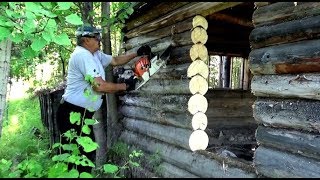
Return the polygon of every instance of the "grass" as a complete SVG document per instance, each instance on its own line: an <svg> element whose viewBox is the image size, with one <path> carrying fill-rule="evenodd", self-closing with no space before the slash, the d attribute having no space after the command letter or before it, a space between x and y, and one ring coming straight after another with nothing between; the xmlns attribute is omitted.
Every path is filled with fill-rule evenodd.
<svg viewBox="0 0 320 180"><path fill-rule="evenodd" d="M47 131L44 127L41 121L40 112L40 107L38 98L31 99L27 97L23 97L25 98L11 100L7 102L8 104L8 113L4 118L2 133L0 141L0 159L12 160L15 162L20 162L25 159L28 159L31 155L42 154L39 152L49 150L49 141ZM41 139L33 133L33 129L39 128Z"/></svg>

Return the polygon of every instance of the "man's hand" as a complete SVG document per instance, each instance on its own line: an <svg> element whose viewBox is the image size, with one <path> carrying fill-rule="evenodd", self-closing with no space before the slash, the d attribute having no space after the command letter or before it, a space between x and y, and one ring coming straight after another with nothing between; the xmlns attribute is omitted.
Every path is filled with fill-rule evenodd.
<svg viewBox="0 0 320 180"><path fill-rule="evenodd" d="M150 46L146 45L144 45L140 47L137 51L137 55L139 56L146 55L150 56L151 52L151 50Z"/></svg>
<svg viewBox="0 0 320 180"><path fill-rule="evenodd" d="M126 87L126 91L130 91L135 90L135 85L137 81L137 78L134 78L134 76L132 76L128 79L125 79L124 82L125 83L127 88Z"/></svg>

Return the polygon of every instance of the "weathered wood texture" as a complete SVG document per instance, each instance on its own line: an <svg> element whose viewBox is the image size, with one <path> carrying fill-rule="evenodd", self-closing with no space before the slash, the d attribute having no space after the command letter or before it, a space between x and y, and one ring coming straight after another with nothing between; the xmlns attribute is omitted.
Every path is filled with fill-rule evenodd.
<svg viewBox="0 0 320 180"><path fill-rule="evenodd" d="M178 8L189 3L190 2L173 2L169 3L162 3L158 4L151 8L150 8L142 13L141 14L140 16L127 20L126 24L125 26L126 30L130 30L139 26L147 23L159 17L169 13Z"/></svg>
<svg viewBox="0 0 320 180"><path fill-rule="evenodd" d="M320 14L319 7L320 7L320 3L318 2L295 2L298 4L295 6L294 2L278 2L266 6L260 7L254 11L252 18L253 23L255 27L276 24L283 22L300 19L312 16L315 16Z"/></svg>
<svg viewBox="0 0 320 180"><path fill-rule="evenodd" d="M320 39L315 39L313 40L308 40L291 43L272 46L258 49L251 51L249 55L249 61L250 69L253 74L295 74L299 73L320 72L320 62L319 64L320 56Z"/></svg>
<svg viewBox="0 0 320 180"><path fill-rule="evenodd" d="M139 89L138 93L155 94L190 94L189 85L189 80L187 79L176 80L176 79L171 80L159 79L150 79L146 84Z"/></svg>
<svg viewBox="0 0 320 180"><path fill-rule="evenodd" d="M255 150L254 163L255 167L258 173L263 175L267 177L276 178L315 178L320 176L320 162L311 158L307 158L302 156L289 153L284 151L280 151L275 149L262 146L260 146Z"/></svg>
<svg viewBox="0 0 320 180"><path fill-rule="evenodd" d="M164 162L159 165L159 168L161 168L160 174L165 178L199 178L199 176L197 176L189 172L171 164L166 162Z"/></svg>
<svg viewBox="0 0 320 180"><path fill-rule="evenodd" d="M265 98L258 98L255 102L253 108L253 115L255 119L258 123L273 127L288 129L302 130L311 132L320 133L320 110L319 112L320 105L320 101L315 100L299 99L287 99L277 98L279 99L271 98L273 99Z"/></svg>
<svg viewBox="0 0 320 180"><path fill-rule="evenodd" d="M127 32L125 35L128 38L139 36L163 27L168 26L185 19L197 15L201 15L205 17L206 15L226 9L237 5L243 3L241 2L201 2L195 3L197 2L192 2L177 9L172 12L158 18L150 22L133 29Z"/></svg>
<svg viewBox="0 0 320 180"><path fill-rule="evenodd" d="M251 86L253 94L260 97L267 97L300 98L313 99L320 100L320 96L319 92L320 86L320 78L319 74L316 73L312 74L288 75L255 75L252 80Z"/></svg>
<svg viewBox="0 0 320 180"><path fill-rule="evenodd" d="M59 131L57 126L56 113L57 110L60 103L61 98L64 92L64 89L60 90L59 90L51 92L43 93L39 95L39 99L41 112L41 118L42 122L47 129L48 129L50 138L50 146L51 146L55 143L60 141L60 136Z"/></svg>
<svg viewBox="0 0 320 180"><path fill-rule="evenodd" d="M184 169L197 176L202 177L250 177L256 177L250 166L246 165L235 160L229 159L227 169L223 169L223 163L227 163L227 158L224 162L224 158L220 158L216 157L214 158L199 154L200 153L192 153L191 151L182 149L162 142L154 139L150 138L125 130L119 138L130 144L135 144L139 146L143 149L151 153L158 151L164 161L165 161L180 168Z"/></svg>
<svg viewBox="0 0 320 180"><path fill-rule="evenodd" d="M279 24L267 26L258 27L254 29L251 33L249 37L250 44L252 49L262 48L263 47L294 42L304 40L311 39L315 39L320 37L320 16L313 16L307 18L285 22Z"/></svg>
<svg viewBox="0 0 320 180"><path fill-rule="evenodd" d="M320 136L317 132L317 134L304 133L302 132L283 129L268 128L263 126L259 126L256 132L256 138L259 144L262 145L271 147L276 148L283 151L288 151L292 153L296 153L301 155L302 156L313 158L320 160Z"/></svg>

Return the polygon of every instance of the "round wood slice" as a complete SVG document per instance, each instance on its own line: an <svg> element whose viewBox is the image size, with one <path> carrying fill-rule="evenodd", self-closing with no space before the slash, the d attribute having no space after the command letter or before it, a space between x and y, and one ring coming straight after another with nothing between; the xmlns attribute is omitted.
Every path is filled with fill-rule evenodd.
<svg viewBox="0 0 320 180"><path fill-rule="evenodd" d="M187 76L190 77L192 77L198 74L205 78L208 78L209 72L209 68L207 64L203 61L198 59L198 60L193 61L188 68L187 72Z"/></svg>
<svg viewBox="0 0 320 180"><path fill-rule="evenodd" d="M207 126L208 122L207 117L203 112L198 112L195 114L194 115L192 119L192 124L193 130L199 130L197 129L204 130L205 130Z"/></svg>
<svg viewBox="0 0 320 180"><path fill-rule="evenodd" d="M201 27L197 27L193 29L191 33L191 38L193 43L195 44L200 43L205 44L207 42L208 38L208 37L207 33L205 29Z"/></svg>
<svg viewBox="0 0 320 180"><path fill-rule="evenodd" d="M188 102L188 110L191 114L195 115L194 114L198 112L203 112L204 114L207 110L208 106L208 102L207 100L203 95L199 94L196 94L192 96L191 97Z"/></svg>
<svg viewBox="0 0 320 180"><path fill-rule="evenodd" d="M192 151L201 150L205 150L207 147L209 142L209 138L206 132L202 130L196 130L190 135L189 142L189 146Z"/></svg>
<svg viewBox="0 0 320 180"><path fill-rule="evenodd" d="M194 94L198 93L202 95L204 95L208 90L208 83L206 79L200 75L196 75L194 76L193 76L189 83L189 88L191 93Z"/></svg>
<svg viewBox="0 0 320 180"><path fill-rule="evenodd" d="M190 57L192 61L197 60L195 59L199 59L205 62L206 64L208 61L208 53L207 49L203 44L199 43L197 44L195 44L191 47L190 52Z"/></svg>
<svg viewBox="0 0 320 180"><path fill-rule="evenodd" d="M208 24L207 20L202 16L198 15L194 17L193 20L192 24L194 28L197 27L203 27L206 31L208 28Z"/></svg>

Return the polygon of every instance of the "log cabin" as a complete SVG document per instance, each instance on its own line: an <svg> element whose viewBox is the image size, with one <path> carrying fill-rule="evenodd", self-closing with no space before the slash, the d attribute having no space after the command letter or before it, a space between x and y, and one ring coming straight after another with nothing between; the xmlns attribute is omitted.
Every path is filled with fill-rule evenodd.
<svg viewBox="0 0 320 180"><path fill-rule="evenodd" d="M304 177L320 177L320 91L320 22L320 2L160 2L152 1L134 3L134 13L125 21L123 49L124 53L135 51L142 45L148 44L154 53L160 53L170 45L174 46L169 60L147 83L138 90L118 95L119 124L122 128L113 141L123 141L134 148L144 150L146 158L158 153L162 161L152 166L147 158L142 161L141 168L134 168L133 177L190 177L211 178ZM40 95L41 109L49 109L51 114L55 111L51 104L58 102ZM43 110L42 115L53 133L54 122L49 125L50 117ZM108 125L107 130L112 133L113 127ZM57 91L51 94L62 94Z"/></svg>

